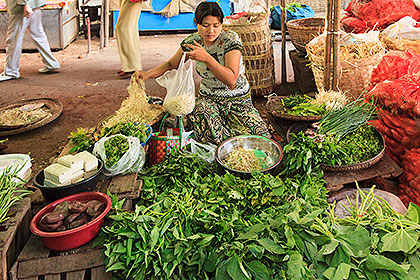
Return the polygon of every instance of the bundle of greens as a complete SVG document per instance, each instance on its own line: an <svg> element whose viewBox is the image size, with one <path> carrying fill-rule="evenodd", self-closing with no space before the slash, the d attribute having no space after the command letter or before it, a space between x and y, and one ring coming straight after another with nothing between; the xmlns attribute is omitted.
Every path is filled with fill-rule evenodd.
<svg viewBox="0 0 420 280"><path fill-rule="evenodd" d="M315 103L315 99L307 95L303 95L295 94L297 95L292 95L285 97L281 99L282 109L277 113L298 116L308 116L321 115L325 113L325 104L319 104Z"/></svg>
<svg viewBox="0 0 420 280"><path fill-rule="evenodd" d="M0 175L0 223L2 223L9 219L8 215L9 209L25 196L32 192L22 188L26 182L22 181L17 175L20 170L18 169L14 170L10 167L2 171Z"/></svg>
<svg viewBox="0 0 420 280"><path fill-rule="evenodd" d="M360 127L376 117L377 110L376 106L374 102L366 102L363 98L359 97L359 98L349 103L345 106L340 109L332 110L327 112L322 118L319 123L320 128L319 132L323 134L334 134L338 136L343 136L347 134L351 133L356 130Z"/></svg>
<svg viewBox="0 0 420 280"><path fill-rule="evenodd" d="M116 136L111 138L104 143L105 151L106 158L105 165L107 168L112 167L115 163L119 161L124 154L126 153L129 148L129 144L127 138L126 138L122 136L118 135Z"/></svg>
<svg viewBox="0 0 420 280"><path fill-rule="evenodd" d="M142 124L136 124L129 122L125 122L127 123L118 123L110 127L105 127L102 129L100 137L104 137L113 135L117 134L121 134L127 136L131 136L139 138L141 143L144 143L147 138L149 135L148 127L146 125Z"/></svg>

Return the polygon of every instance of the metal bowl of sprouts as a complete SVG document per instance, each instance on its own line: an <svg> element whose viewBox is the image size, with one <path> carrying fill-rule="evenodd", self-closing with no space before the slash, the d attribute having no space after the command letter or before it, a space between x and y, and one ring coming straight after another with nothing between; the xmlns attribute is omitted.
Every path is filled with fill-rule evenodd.
<svg viewBox="0 0 420 280"><path fill-rule="evenodd" d="M254 172L271 173L275 173L276 168L279 164L283 156L282 146L275 141L262 136L252 135L241 135L226 140L218 146L216 154L216 160L218 164L219 170L226 170L235 175L238 175L242 177L248 177Z"/></svg>

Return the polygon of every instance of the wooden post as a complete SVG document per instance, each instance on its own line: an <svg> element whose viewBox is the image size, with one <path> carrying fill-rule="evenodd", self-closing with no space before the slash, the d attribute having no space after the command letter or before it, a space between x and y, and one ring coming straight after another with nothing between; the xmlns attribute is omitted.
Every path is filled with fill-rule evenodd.
<svg viewBox="0 0 420 280"><path fill-rule="evenodd" d="M287 80L286 65L286 12L285 10L286 6L286 2L285 0L281 0L281 32L282 36L281 53L281 82L282 84L286 84Z"/></svg>
<svg viewBox="0 0 420 280"><path fill-rule="evenodd" d="M101 2L101 6L100 23L100 49L103 49L104 47L104 14L105 0L102 0Z"/></svg>
<svg viewBox="0 0 420 280"><path fill-rule="evenodd" d="M333 26L332 18L333 20L333 1L335 0L327 0L326 31L326 36L324 64L324 76L323 80L324 88L326 91L330 90L331 68L331 44L332 38L331 34L333 29L332 24Z"/></svg>
<svg viewBox="0 0 420 280"><path fill-rule="evenodd" d="M104 47L106 47L108 46L109 36L109 20L110 16L109 9L109 4L110 0L105 0L105 6L104 23L105 21L104 30L104 35L105 33L104 40Z"/></svg>
<svg viewBox="0 0 420 280"><path fill-rule="evenodd" d="M334 0L334 11L333 18L334 26L333 33L333 61L332 88L334 91L338 91L339 78L340 72L340 37L338 31L339 33L340 27L340 12L341 0Z"/></svg>
<svg viewBox="0 0 420 280"><path fill-rule="evenodd" d="M90 21L90 17L88 17L86 18L87 32L88 48L87 53L90 53L91 49L91 36Z"/></svg>

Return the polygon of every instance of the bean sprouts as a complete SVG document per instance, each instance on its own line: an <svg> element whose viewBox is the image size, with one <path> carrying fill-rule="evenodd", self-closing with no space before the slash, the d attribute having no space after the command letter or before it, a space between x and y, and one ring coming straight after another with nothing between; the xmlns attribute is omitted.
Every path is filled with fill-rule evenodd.
<svg viewBox="0 0 420 280"><path fill-rule="evenodd" d="M163 107L165 111L177 116L186 115L192 112L194 108L195 104L195 96L192 94L182 94L184 95L179 95L168 98L165 98L164 102Z"/></svg>
<svg viewBox="0 0 420 280"><path fill-rule="evenodd" d="M247 172L256 171L263 169L263 165L261 161L255 154L255 150L249 150L242 148L237 148L227 155L223 160L226 165L230 168L234 170Z"/></svg>

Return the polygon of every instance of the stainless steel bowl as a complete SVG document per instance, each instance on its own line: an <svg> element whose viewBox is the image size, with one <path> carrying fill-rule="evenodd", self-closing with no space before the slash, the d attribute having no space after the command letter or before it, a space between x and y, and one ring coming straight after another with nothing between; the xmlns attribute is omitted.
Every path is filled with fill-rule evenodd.
<svg viewBox="0 0 420 280"><path fill-rule="evenodd" d="M216 156L216 160L219 166L231 173L236 173L240 175L249 175L253 172L248 172L232 169L227 166L224 161L225 157L234 150L238 148L243 148L249 150L257 150L265 153L265 159L267 163L268 167L264 169L258 171L263 173L272 172L275 168L280 162L283 156L282 147L275 141L262 136L250 135L241 135L228 139L221 143L217 149Z"/></svg>

